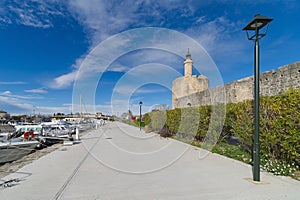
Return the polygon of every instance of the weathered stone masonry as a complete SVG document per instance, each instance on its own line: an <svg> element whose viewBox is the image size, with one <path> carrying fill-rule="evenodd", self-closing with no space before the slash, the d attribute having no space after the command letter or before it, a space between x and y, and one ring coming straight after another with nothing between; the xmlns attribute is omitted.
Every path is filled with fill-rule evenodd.
<svg viewBox="0 0 300 200"><path fill-rule="evenodd" d="M192 106L211 105L217 103L233 103L240 102L246 100L253 99L253 76L245 78L235 81L228 83L222 86L218 86L214 88L208 88L208 81L207 77L203 76L196 76L192 75L188 76L185 73L185 76L174 80L172 90L173 94L172 99L173 104L172 108L180 108ZM300 61L292 64L286 65L278 68L276 73L274 69L260 74L260 92L261 96L272 96L280 94L292 87L296 88L300 88ZM190 61L191 60L190 53L188 52ZM186 60L185 62L185 68L186 66ZM188 62L192 64L192 61Z"/></svg>

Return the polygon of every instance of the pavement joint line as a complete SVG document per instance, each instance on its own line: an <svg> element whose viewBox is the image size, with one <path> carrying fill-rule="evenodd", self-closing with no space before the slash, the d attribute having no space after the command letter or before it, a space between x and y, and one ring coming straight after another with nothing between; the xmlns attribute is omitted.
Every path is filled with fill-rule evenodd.
<svg viewBox="0 0 300 200"><path fill-rule="evenodd" d="M95 142L91 148L87 150L87 152L84 157L77 166L69 177L60 189L56 194L53 199L56 200L60 199L61 196L62 198L63 193L67 187L70 183L71 181L76 175L82 165L87 158L90 154L90 152L96 145L100 141L101 137L98 137L97 141Z"/></svg>

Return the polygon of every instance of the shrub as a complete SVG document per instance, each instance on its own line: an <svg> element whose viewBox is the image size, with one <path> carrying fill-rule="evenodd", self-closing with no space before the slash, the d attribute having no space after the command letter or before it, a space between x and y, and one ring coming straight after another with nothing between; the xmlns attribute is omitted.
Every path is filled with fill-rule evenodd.
<svg viewBox="0 0 300 200"><path fill-rule="evenodd" d="M156 111L149 113L150 119L151 120L150 125L152 130L155 131L159 131L165 127L167 119L166 112L167 111Z"/></svg>
<svg viewBox="0 0 300 200"><path fill-rule="evenodd" d="M143 119L144 117L144 122L145 126L150 125L151 121L149 112L148 114L147 112L145 115L144 113Z"/></svg>
<svg viewBox="0 0 300 200"><path fill-rule="evenodd" d="M197 130L197 134L195 135L195 139L201 141L204 139L208 131L209 127L209 125L211 117L211 106L202 106L198 108L199 112L199 121L198 125L199 125Z"/></svg>
<svg viewBox="0 0 300 200"><path fill-rule="evenodd" d="M170 133L172 133L172 135L174 135L178 132L181 121L181 109L177 109L179 108L172 110L168 110L167 113L167 119L166 124L168 128Z"/></svg>
<svg viewBox="0 0 300 200"><path fill-rule="evenodd" d="M145 124L149 124L151 129L158 132L164 136L175 136L181 138L186 138L189 140L203 141L204 139L214 145L219 136L217 133L221 131L220 142L232 135L237 136L241 147L249 153L252 153L254 125L253 122L253 100L249 100L243 102L227 104L225 111L224 105L210 106L203 106L196 108L187 108L152 112L144 116ZM269 162L261 161L264 169L271 171L277 174L287 174L287 171L291 171L295 168L287 169L287 166L300 166L300 105L299 101L300 97L300 89L294 89L292 88L283 94L271 97L262 97L260 100L260 148L262 157ZM274 167L279 168L281 172L274 171ZM227 110L225 122L222 117L224 115Z"/></svg>
<svg viewBox="0 0 300 200"><path fill-rule="evenodd" d="M291 89L283 94L271 97L265 97L261 98L260 109L260 133L261 154L271 161L279 160L288 163L295 163L300 166L300 156L299 152L300 146L300 103L299 105L300 90ZM249 152L252 151L253 123L253 101L247 101L242 103L232 104L236 119L232 121L232 131L239 139L244 148L248 150Z"/></svg>

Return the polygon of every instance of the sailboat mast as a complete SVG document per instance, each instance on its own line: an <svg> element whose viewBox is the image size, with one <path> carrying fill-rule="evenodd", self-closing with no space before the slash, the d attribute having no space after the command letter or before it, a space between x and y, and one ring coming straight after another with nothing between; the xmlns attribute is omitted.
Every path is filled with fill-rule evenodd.
<svg viewBox="0 0 300 200"><path fill-rule="evenodd" d="M82 96L80 94L80 118L82 118Z"/></svg>

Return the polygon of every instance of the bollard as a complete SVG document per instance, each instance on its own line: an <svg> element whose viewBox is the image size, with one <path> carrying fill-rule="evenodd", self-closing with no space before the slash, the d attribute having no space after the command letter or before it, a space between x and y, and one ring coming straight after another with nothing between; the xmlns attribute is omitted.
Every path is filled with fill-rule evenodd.
<svg viewBox="0 0 300 200"><path fill-rule="evenodd" d="M75 138L76 140L80 140L79 134L79 130L76 126L75 131L76 133Z"/></svg>

